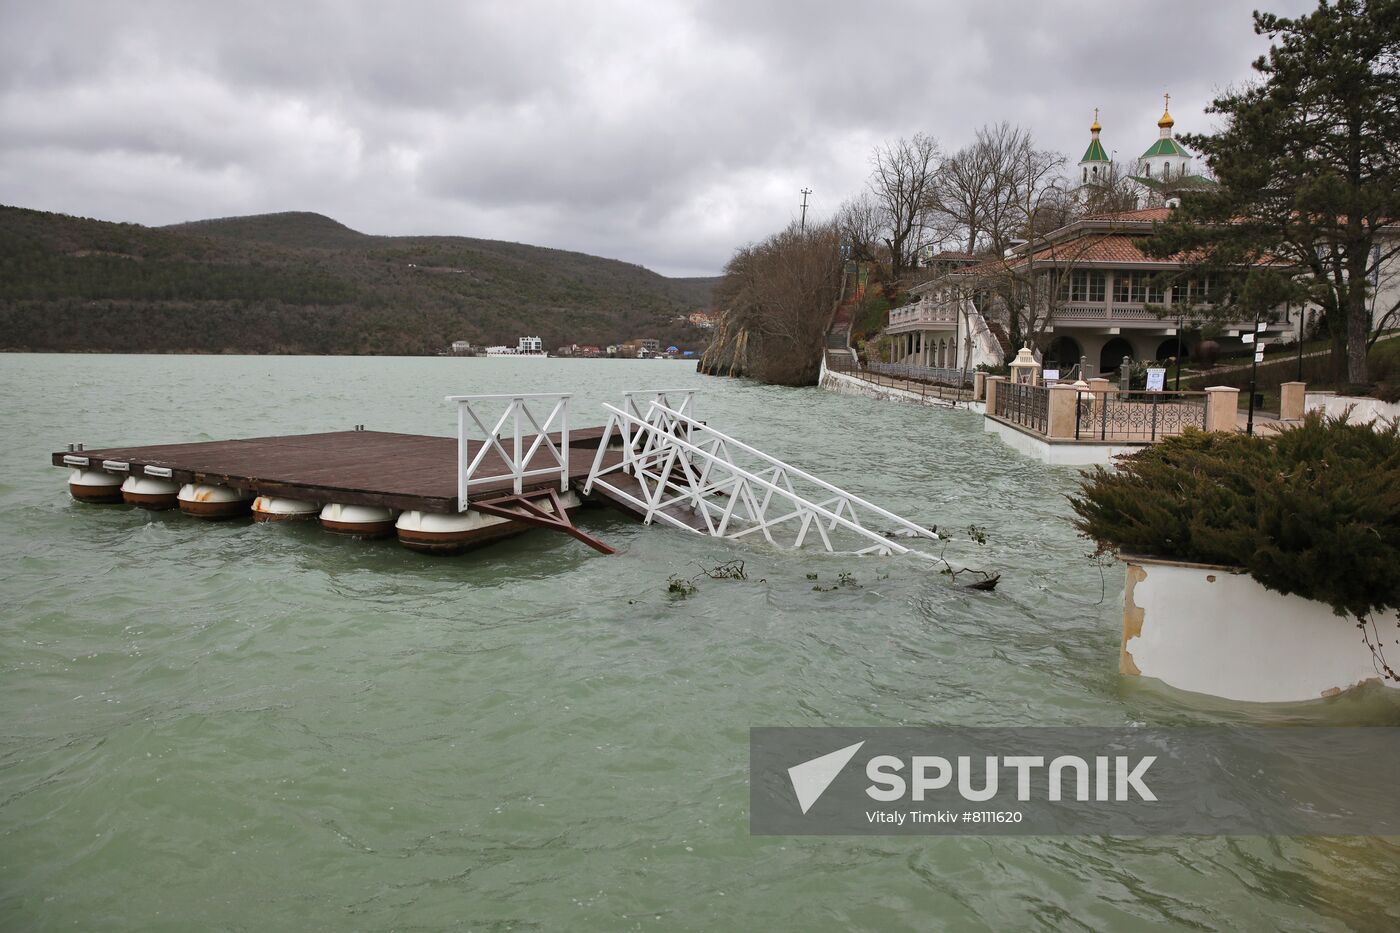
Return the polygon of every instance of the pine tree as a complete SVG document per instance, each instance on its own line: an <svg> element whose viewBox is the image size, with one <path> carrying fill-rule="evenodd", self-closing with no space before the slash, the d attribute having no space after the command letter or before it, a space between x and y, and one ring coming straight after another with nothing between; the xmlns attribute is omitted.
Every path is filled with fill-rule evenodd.
<svg viewBox="0 0 1400 933"><path fill-rule="evenodd" d="M1400 0L1321 0L1314 12L1294 19L1255 12L1255 32L1273 40L1270 52L1252 65L1263 80L1217 97L1208 110L1225 118L1221 132L1182 137L1204 155L1219 184L1218 189L1184 194L1181 207L1142 248L1163 258L1184 251L1196 264L1221 269L1251 269L1233 280L1217 313L1236 317L1274 299L1314 303L1322 309L1337 358L1344 358L1348 382L1367 383L1367 346L1371 336L1370 277L1381 264L1400 253L1396 238L1378 238L1379 228L1400 222ZM1381 315L1394 321L1400 304Z"/></svg>

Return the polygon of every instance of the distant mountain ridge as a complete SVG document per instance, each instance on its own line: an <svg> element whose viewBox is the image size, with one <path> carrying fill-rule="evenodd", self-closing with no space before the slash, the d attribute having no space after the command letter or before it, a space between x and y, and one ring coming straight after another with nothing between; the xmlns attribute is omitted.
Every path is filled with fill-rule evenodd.
<svg viewBox="0 0 1400 933"><path fill-rule="evenodd" d="M333 249L360 246L382 238L359 232L338 221L319 213L290 211L265 214L206 219L168 225L156 228L174 232L262 242L285 246Z"/></svg>
<svg viewBox="0 0 1400 933"><path fill-rule="evenodd" d="M449 236L379 236L362 233L321 214L292 212L203 220L155 228L0 206L0 349L147 352L434 353L456 340L512 344L523 334L540 334L549 349L568 343L603 345L645 335L699 351L707 335L682 320L691 311L708 308L716 279L671 279L634 264L574 252L501 241Z"/></svg>

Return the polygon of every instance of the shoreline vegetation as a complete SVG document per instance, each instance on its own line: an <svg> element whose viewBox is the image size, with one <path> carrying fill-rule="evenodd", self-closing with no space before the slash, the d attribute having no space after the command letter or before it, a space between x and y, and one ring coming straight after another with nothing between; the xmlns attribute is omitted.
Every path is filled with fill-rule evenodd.
<svg viewBox="0 0 1400 933"><path fill-rule="evenodd" d="M48 352L375 355L436 355L456 340L513 345L521 334L541 335L547 348L576 343L602 346L644 336L659 338L661 345L702 347L708 335L684 319L690 312L708 308L716 279L670 279L637 265L563 250L463 237L385 237L366 235L315 213L286 213L210 220L157 228L0 206L0 352Z"/></svg>
<svg viewBox="0 0 1400 933"><path fill-rule="evenodd" d="M715 289L716 305L722 309L712 342L700 362L699 371L707 375L748 377L776 385L809 386L817 383L827 330L843 289L843 265L839 232L835 224L814 225L803 228L794 224L760 243L740 248L726 266L724 276Z"/></svg>
<svg viewBox="0 0 1400 933"><path fill-rule="evenodd" d="M1214 132L1173 135L1174 122L1164 98L1158 145L1125 167L1114 162L1101 146L1096 113L1090 148L1076 164L1064 153L1040 147L1030 130L1004 122L977 129L971 143L950 153L922 130L874 148L865 189L840 205L835 220L845 257L870 267L887 303L853 309L852 346L874 358L866 344L889 325L888 311L918 285L942 279L920 293L949 322L970 302L995 340L982 363L1001 366L1024 346L1068 368L1084 353L1080 337L1119 337L1117 328L1087 326L1074 303L1106 301L1090 285L1073 286L1076 276L1130 262L1110 255L1105 242L1055 236L1079 221L1137 223L1126 254L1145 280L1120 296L1115 272L1114 300L1182 331L1171 364L1206 359L1219 350L1218 336L1238 337L1251 324L1276 347L1280 330L1327 340L1328 356L1294 366L1293 380L1369 393L1386 402L1400 400L1400 384L1388 357L1374 358L1378 338L1400 323L1400 168L1392 153L1400 128L1400 4L1395 0L1327 0L1297 18L1255 11L1254 32L1269 42L1269 52L1252 63L1256 78L1222 91L1205 110L1217 118ZM752 314L739 312L711 366L760 378L777 364L752 346ZM806 345L791 366L806 378ZM1128 346L1145 364L1153 349ZM1056 335L1056 316L1068 310L1063 330ZM1246 387L1261 392L1253 371ZM1113 369L1101 355L1095 369Z"/></svg>
<svg viewBox="0 0 1400 933"><path fill-rule="evenodd" d="M1079 493L1068 497L1077 531L1096 545L1095 557L1118 554L1242 569L1268 590L1321 602L1362 631L1385 679L1400 681L1384 653L1400 623L1400 578L1393 572L1400 559L1400 425L1356 424L1313 411L1301 422L1265 436L1188 431L1118 460L1113 470L1098 467L1083 479Z"/></svg>

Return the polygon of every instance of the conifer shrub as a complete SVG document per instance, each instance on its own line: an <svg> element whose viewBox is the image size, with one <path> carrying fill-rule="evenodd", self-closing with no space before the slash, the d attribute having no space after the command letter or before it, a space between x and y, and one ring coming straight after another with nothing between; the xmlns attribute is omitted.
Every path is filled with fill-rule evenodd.
<svg viewBox="0 0 1400 933"><path fill-rule="evenodd" d="M1312 412L1298 425L1264 437L1192 431L1163 441L1121 460L1115 473L1100 467L1086 477L1078 495L1069 497L1079 532L1097 543L1099 553L1118 553L1240 567L1267 588L1327 603L1337 614L1365 622L1372 612L1400 610L1400 432L1395 425L1358 425Z"/></svg>

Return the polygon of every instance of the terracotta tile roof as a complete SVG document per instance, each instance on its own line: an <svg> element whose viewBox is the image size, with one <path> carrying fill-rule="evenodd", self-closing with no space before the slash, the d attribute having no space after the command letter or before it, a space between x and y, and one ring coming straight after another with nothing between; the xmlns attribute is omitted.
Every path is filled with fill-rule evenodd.
<svg viewBox="0 0 1400 933"><path fill-rule="evenodd" d="M1163 260L1146 255L1135 243L1132 235L1104 233L1087 235L1065 244L1045 245L1036 250L1034 255L1037 262L1135 264L1171 264L1183 261L1184 256L1178 255ZM977 276L1003 273L1022 266L1027 262L1027 256L1019 255L1011 258L996 257L958 271L958 274Z"/></svg>
<svg viewBox="0 0 1400 933"><path fill-rule="evenodd" d="M1013 267L1006 258L999 257L985 259L978 263L956 270L951 274L959 276L978 276L1004 272Z"/></svg>
<svg viewBox="0 0 1400 933"><path fill-rule="evenodd" d="M1087 236L1067 244L1040 248L1035 255L1036 260L1071 262L1148 263L1171 263L1181 261L1182 256L1175 256L1165 259L1150 257L1137 246L1133 237L1126 235L1104 234Z"/></svg>
<svg viewBox="0 0 1400 933"><path fill-rule="evenodd" d="M1102 221L1135 222L1144 223L1168 220L1173 209L1166 207L1155 207L1131 211L1112 212L1090 215L1083 219L1090 221Z"/></svg>

